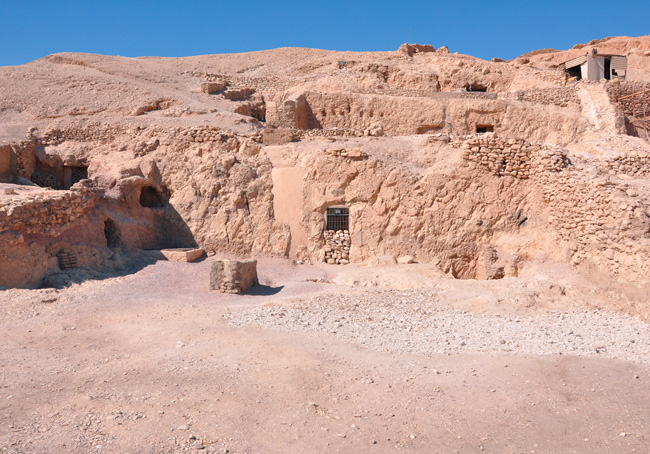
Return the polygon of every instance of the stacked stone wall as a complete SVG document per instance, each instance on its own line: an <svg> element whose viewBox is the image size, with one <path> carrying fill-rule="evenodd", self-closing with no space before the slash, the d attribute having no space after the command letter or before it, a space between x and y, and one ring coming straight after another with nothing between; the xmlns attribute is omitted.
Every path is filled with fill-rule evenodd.
<svg viewBox="0 0 650 454"><path fill-rule="evenodd" d="M345 158L352 159L350 160L364 159L368 156L362 149L358 148L351 149L343 148L337 148L335 149L325 149L324 152L334 157Z"/></svg>
<svg viewBox="0 0 650 454"><path fill-rule="evenodd" d="M53 236L57 236L73 222L87 214L96 204L96 199L94 194L83 188L83 190L75 191L60 191L48 193L47 196L38 195L23 197L16 201L10 200L0 207L0 233L8 231L15 231L24 234L37 234Z"/></svg>
<svg viewBox="0 0 650 454"><path fill-rule="evenodd" d="M475 136L457 142L453 145L463 147L463 158L476 166L482 167L495 176L509 176L521 179L529 179L532 172L542 170L552 172L558 172L567 166L568 162L565 151L561 148L548 145L532 144L522 139L514 139L504 138L491 134Z"/></svg>
<svg viewBox="0 0 650 454"><path fill-rule="evenodd" d="M109 126L93 125L95 126L74 127L63 129L53 129L46 132L39 139L39 143L43 145L58 145L66 141L91 142L110 143L118 136L124 134L127 128L119 126Z"/></svg>
<svg viewBox="0 0 650 454"><path fill-rule="evenodd" d="M639 109L638 105L635 106L632 98L621 99L619 98L650 89L650 83L644 82L622 81L618 83L609 83L606 85L606 89L611 101L619 106L624 115L629 116L633 116L633 112L634 108ZM650 104L650 93L647 98ZM640 99L636 99L637 104Z"/></svg>
<svg viewBox="0 0 650 454"><path fill-rule="evenodd" d="M622 185L612 183L607 177L601 177L596 180L583 177L569 167L566 171L555 175L542 173L534 175L550 214L547 220L549 224L555 227L560 236L573 250L572 262L577 265L588 259L615 275L620 275L628 279L647 279L646 275L650 270L650 264L644 259L650 252L650 242L647 235L650 225L648 217L648 207L637 197L632 197L630 192Z"/></svg>
<svg viewBox="0 0 650 454"><path fill-rule="evenodd" d="M643 259L650 254L650 239L647 234L650 229L649 209L633 190L628 189L624 184L614 183L606 175L593 179L569 164L566 150L544 144L531 144L519 139L508 139L486 135L469 137L453 144L464 149L463 157L477 168L500 177L508 176L529 181L541 192L542 207L547 213L546 220L554 229L571 252L573 264L579 264L588 260L607 270L611 274L631 279L645 279L644 275L650 271L650 263ZM635 176L650 175L649 155L642 153L633 154L629 154L595 163L607 174L617 174L624 173Z"/></svg>
<svg viewBox="0 0 650 454"><path fill-rule="evenodd" d="M561 107L566 107L570 105L579 106L581 101L577 95L576 87L572 86L570 87L535 89L525 90L508 93L500 94L499 99L513 100L548 105L553 105Z"/></svg>
<svg viewBox="0 0 650 454"><path fill-rule="evenodd" d="M341 230L337 231L331 230L326 230L323 234L325 239L324 256L324 262L330 264L337 264L344 265L350 263L350 251L351 241L350 232L347 230Z"/></svg>
<svg viewBox="0 0 650 454"><path fill-rule="evenodd" d="M650 175L650 153L639 152L637 153L630 153L605 160L608 172L613 175L620 174L624 174L634 176L646 176Z"/></svg>

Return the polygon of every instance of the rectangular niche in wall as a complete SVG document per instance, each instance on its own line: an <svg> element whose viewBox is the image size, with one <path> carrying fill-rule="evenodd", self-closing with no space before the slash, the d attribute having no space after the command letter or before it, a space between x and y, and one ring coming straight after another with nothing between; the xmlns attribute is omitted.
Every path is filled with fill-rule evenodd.
<svg viewBox="0 0 650 454"><path fill-rule="evenodd" d="M494 132L494 125L476 125L476 132L477 134L486 133L490 133Z"/></svg>
<svg viewBox="0 0 650 454"><path fill-rule="evenodd" d="M328 208L327 207L326 220L327 225L325 230L338 231L342 231L349 230L349 209L344 207L332 207Z"/></svg>

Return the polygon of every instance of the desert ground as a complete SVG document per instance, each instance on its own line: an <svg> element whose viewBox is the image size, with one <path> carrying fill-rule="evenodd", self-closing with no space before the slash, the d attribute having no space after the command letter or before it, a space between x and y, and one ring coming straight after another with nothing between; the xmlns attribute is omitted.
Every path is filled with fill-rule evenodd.
<svg viewBox="0 0 650 454"><path fill-rule="evenodd" d="M493 287L494 282L453 280L428 265L413 264L390 267L349 267L298 265L289 260L265 259L258 265L261 285L245 296L209 292L209 260L193 263L142 260L134 273L75 284L64 289L8 290L2 292L0 367L2 379L0 444L4 453L100 452L139 453L178 452L259 453L363 452L494 453L647 452L650 448L650 331L646 322L637 317L598 309L598 298L590 306L573 307L572 282L563 271L565 288L553 288L553 271Z"/></svg>

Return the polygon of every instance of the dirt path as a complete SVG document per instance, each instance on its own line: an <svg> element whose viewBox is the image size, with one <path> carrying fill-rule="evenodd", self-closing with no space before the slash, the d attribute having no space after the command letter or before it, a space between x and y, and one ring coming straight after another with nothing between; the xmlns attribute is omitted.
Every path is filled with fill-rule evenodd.
<svg viewBox="0 0 650 454"><path fill-rule="evenodd" d="M648 452L650 448L650 368L638 363L613 359L566 356L530 356L494 352L439 354L405 353L386 345L367 347L333 333L288 329L280 331L251 326L233 327L232 314L252 314L261 305L292 305L292 298L356 293L348 287L305 280L333 280L331 268L294 267L284 262L261 262L262 295L240 297L209 293L205 287L209 262L190 265L160 261L130 276L83 283L61 291L48 290L0 292L0 446L3 452L228 452L232 453L391 452L511 452L515 453L610 452Z"/></svg>

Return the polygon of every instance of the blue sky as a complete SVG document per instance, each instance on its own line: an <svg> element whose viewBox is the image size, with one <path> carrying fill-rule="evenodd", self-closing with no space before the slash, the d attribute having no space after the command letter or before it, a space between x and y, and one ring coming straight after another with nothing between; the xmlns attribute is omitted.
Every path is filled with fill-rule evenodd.
<svg viewBox="0 0 650 454"><path fill-rule="evenodd" d="M619 2L598 0L573 2L550 0L542 2L497 0L491 1L407 1L396 2L368 1L249 1L233 2L192 0L124 1L120 0L92 1L57 0L43 1L0 0L0 65L17 65L57 52L70 51L129 56L179 56L250 51L289 46L358 51L394 50L411 36L411 42L431 44L435 47L446 45L452 50L486 59L494 57L509 59L529 51L548 47L562 49L598 38L621 35L637 36L650 34L650 10L648 0Z"/></svg>

